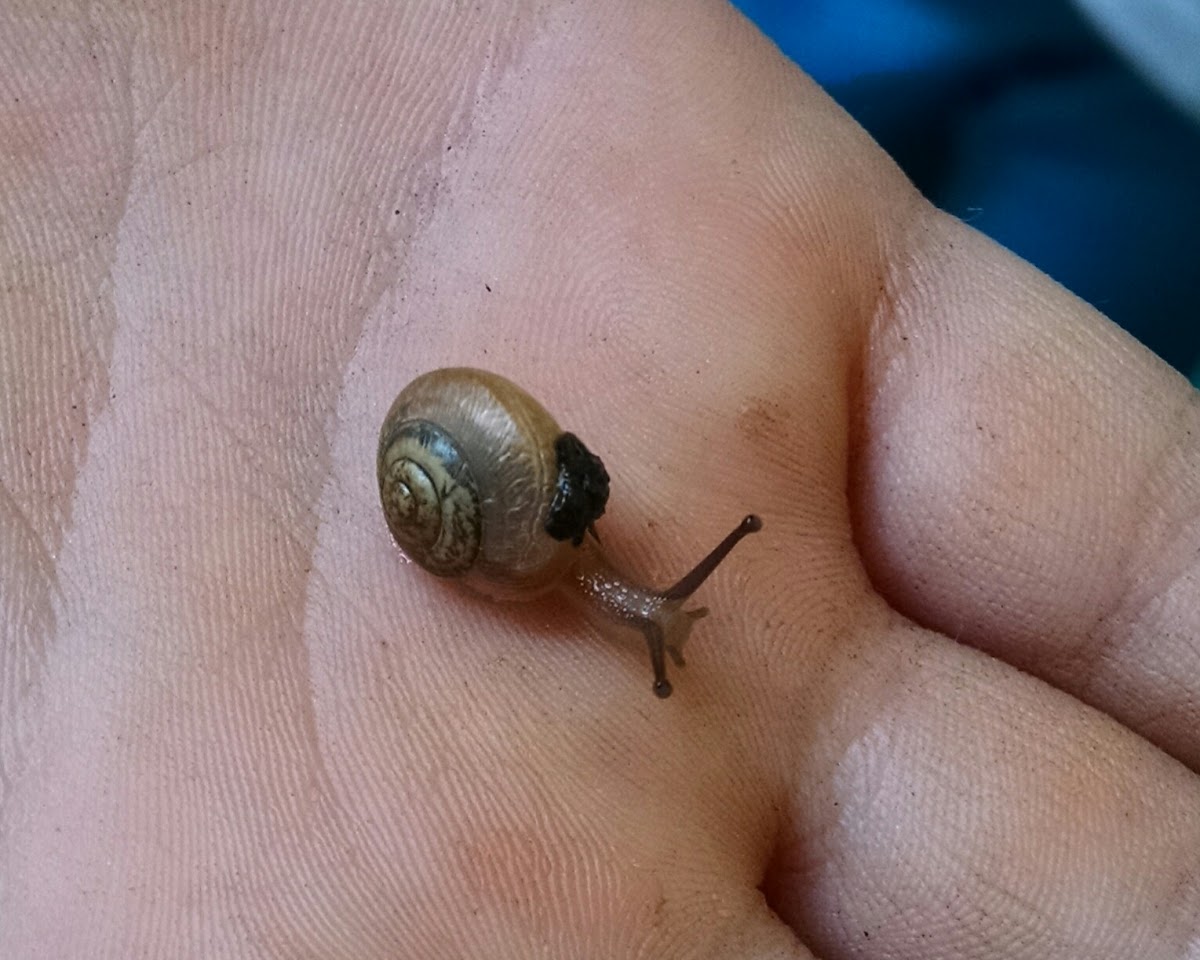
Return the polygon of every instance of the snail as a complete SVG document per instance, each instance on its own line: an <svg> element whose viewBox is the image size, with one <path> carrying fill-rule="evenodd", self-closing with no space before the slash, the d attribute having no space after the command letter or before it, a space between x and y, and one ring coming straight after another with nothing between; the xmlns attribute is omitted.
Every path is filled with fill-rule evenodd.
<svg viewBox="0 0 1200 960"><path fill-rule="evenodd" d="M648 644L656 695L663 699L673 692L666 675L666 657L683 667L682 647L695 621L707 615L707 608L684 610L683 605L743 537L762 528L761 519L750 514L688 574L666 590L652 590L624 577L605 559L594 524L604 513L609 493L609 477L602 463L574 434L562 430L551 415L528 393L502 376L471 368L445 368L422 374L406 386L391 405L381 429L377 458L377 474L384 515L393 538L411 559L433 575L459 579L477 592L501 600L531 599L559 589L593 621L614 623L640 630Z"/></svg>

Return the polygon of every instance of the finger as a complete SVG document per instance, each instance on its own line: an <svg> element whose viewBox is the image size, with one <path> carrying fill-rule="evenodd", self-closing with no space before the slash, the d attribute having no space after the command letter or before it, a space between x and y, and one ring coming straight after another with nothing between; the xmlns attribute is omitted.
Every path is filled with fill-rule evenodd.
<svg viewBox="0 0 1200 960"><path fill-rule="evenodd" d="M1200 401L1187 383L1080 301L960 223L937 215L919 220L898 258L886 301L866 354L860 441L852 486L858 535L872 579L893 605L925 624L991 652L1112 714L1190 765L1200 770Z"/></svg>
<svg viewBox="0 0 1200 960"><path fill-rule="evenodd" d="M877 632L874 644L856 650L852 690L829 682L811 690L816 714L825 718L829 739L816 754L807 746L789 759L794 805L766 885L769 900L819 956L885 956L896 960L967 957L983 960L1123 960L1169 960L1195 956L1200 944L1200 778L1108 717L1043 683L962 645L895 622ZM781 732L780 743L805 744L800 723L794 736Z"/></svg>

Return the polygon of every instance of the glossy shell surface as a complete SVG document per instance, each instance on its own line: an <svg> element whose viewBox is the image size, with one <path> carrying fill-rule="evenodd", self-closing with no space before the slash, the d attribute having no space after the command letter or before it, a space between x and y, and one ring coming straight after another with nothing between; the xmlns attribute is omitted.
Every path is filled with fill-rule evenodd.
<svg viewBox="0 0 1200 960"><path fill-rule="evenodd" d="M377 466L381 497L394 538L412 559L436 574L463 577L472 588L498 598L530 598L550 589L571 560L572 544L553 539L544 530L557 484L555 441L563 433L553 418L538 402L506 378L471 368L444 368L417 377L396 397L381 429ZM406 495L391 489L397 479L409 485L426 482L399 467L413 444L426 445L420 436L432 426L437 427L440 448L454 463L441 475L425 469L432 490L441 490L440 502L450 508L442 517L431 561L407 541L408 533L393 526L392 517L420 512L400 502ZM464 527L470 514L468 500L477 501L477 533ZM427 540L435 522L423 514L415 525ZM462 547L450 546L447 538L462 527L466 532ZM472 555L468 569L462 569L463 558Z"/></svg>

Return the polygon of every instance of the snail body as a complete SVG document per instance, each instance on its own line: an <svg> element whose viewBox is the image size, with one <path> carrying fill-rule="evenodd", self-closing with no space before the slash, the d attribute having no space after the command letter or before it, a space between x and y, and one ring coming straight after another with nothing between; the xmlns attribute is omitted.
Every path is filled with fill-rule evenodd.
<svg viewBox="0 0 1200 960"><path fill-rule="evenodd" d="M563 431L543 406L511 381L487 371L448 367L419 376L397 395L381 428L377 459L377 475L385 518L394 539L411 559L434 575L459 579L476 591L501 600L532 599L557 589L565 592L589 618L632 627L643 633L649 646L657 696L668 697L672 689L665 672L666 655L682 667L682 647L694 621L707 614L707 609L684 611L681 606L742 537L761 528L758 518L750 515L686 577L667 591L656 591L633 582L616 571L604 556L593 526L606 509L610 479L602 463L575 435Z"/></svg>

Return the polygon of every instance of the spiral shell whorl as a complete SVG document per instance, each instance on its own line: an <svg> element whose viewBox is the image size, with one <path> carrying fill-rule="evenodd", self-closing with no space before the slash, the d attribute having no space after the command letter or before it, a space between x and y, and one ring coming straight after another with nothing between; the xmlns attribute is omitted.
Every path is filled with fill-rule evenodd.
<svg viewBox="0 0 1200 960"><path fill-rule="evenodd" d="M426 420L408 420L398 423L380 440L378 476L384 511L389 528L398 544L415 560L432 573L441 576L457 576L469 571L479 552L481 541L481 513L478 487L465 457L441 427Z"/></svg>
<svg viewBox="0 0 1200 960"><path fill-rule="evenodd" d="M380 492L393 536L411 560L436 573L459 577L469 588L499 599L530 599L555 588L566 569L579 559L575 542L603 509L595 482L601 479L602 469L579 470L589 458L572 457L564 470L557 447L564 432L540 403L511 381L486 371L469 368L442 368L418 376L402 389L390 407L381 430L378 464ZM409 469L393 465L400 459L418 460L415 455L387 452L399 441L407 444L414 425L421 425L418 447L428 451L431 462L424 467L430 489L452 510L448 516L453 529L461 529L468 510L456 487L469 488L478 507L478 525L464 531L469 549L456 551L453 561L440 555L450 544L435 536L436 554L415 533L406 531L411 516L416 530L425 529L425 511L407 501L413 487L425 483ZM447 501L447 484L437 477L437 460L445 461L454 495ZM390 492L397 482L403 486L399 493Z"/></svg>

